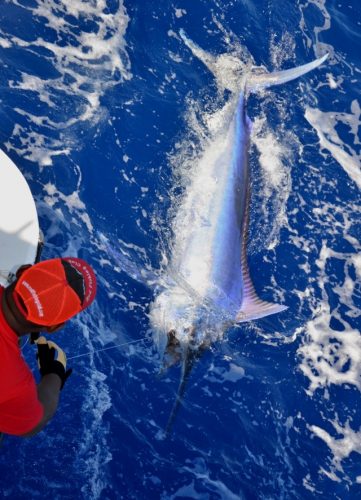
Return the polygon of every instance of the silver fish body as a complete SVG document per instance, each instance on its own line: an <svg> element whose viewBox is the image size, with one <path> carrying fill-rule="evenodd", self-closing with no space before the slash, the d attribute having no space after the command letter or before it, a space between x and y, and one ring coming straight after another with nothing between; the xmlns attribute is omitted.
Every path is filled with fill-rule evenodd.
<svg viewBox="0 0 361 500"><path fill-rule="evenodd" d="M173 252L168 269L168 274L173 284L159 294L152 306L150 316L154 332L158 332L158 345L163 350L164 333L174 330L179 341L186 344L190 341L189 332L193 332L192 342L199 346L208 340L214 341L224 333L225 329L236 322L245 321L282 311L285 307L258 300L249 276L247 261L247 239L249 214L250 178L248 155L251 129L251 123L246 113L243 91L239 96L235 111L228 127L220 133L205 151L179 209L175 225L176 230L173 245Z"/></svg>

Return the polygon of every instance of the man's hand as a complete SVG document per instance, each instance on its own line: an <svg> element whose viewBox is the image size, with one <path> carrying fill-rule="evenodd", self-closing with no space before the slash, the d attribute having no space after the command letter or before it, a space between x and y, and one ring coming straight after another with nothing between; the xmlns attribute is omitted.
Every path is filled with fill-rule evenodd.
<svg viewBox="0 0 361 500"><path fill-rule="evenodd" d="M66 355L58 345L51 341L46 341L45 337L41 337L36 341L38 349L37 357L40 373L42 378L46 375L51 374L55 374L59 376L61 380L61 389L62 389L66 381L72 372L72 369L66 370Z"/></svg>

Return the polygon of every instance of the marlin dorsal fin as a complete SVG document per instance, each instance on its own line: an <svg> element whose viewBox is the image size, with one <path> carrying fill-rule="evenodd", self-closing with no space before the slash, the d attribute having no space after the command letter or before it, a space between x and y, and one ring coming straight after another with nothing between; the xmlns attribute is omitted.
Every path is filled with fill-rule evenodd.
<svg viewBox="0 0 361 500"><path fill-rule="evenodd" d="M246 261L246 257L244 256L242 266L243 290L243 299L241 308L235 320L240 323L265 317L282 311L288 308L285 306L262 300L258 297L251 279Z"/></svg>

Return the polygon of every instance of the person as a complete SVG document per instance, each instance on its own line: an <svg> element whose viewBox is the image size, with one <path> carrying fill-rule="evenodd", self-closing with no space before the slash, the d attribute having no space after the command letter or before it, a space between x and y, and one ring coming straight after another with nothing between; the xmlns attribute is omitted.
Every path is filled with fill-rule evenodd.
<svg viewBox="0 0 361 500"><path fill-rule="evenodd" d="M30 369L23 358L19 344L20 338L29 333L54 332L62 328L69 319L86 308L93 302L96 292L96 278L93 270L86 262L78 258L67 257L47 260L28 266L23 266L18 270L15 281L5 288L0 285L0 432L23 437L30 437L40 432L53 416L58 406L60 392L72 370L66 370L66 363L56 357L57 351L55 343L43 341L37 344L38 351L37 355L41 378L37 386Z"/></svg>

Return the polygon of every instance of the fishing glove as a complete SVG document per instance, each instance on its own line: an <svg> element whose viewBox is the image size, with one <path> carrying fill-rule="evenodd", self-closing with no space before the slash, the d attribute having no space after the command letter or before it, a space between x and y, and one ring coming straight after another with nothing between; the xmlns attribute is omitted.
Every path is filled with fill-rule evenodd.
<svg viewBox="0 0 361 500"><path fill-rule="evenodd" d="M60 390L62 389L66 381L71 374L73 369L66 370L66 367L61 362L56 359L56 350L54 347L50 347L48 343L38 343L37 346L38 352L36 356L38 362L41 378L48 374L55 374L60 377L62 382Z"/></svg>

